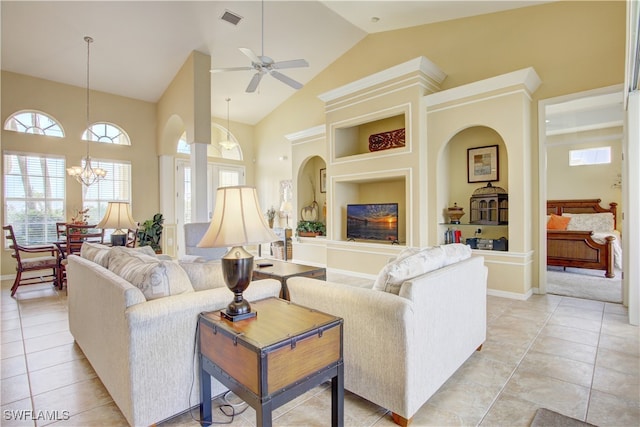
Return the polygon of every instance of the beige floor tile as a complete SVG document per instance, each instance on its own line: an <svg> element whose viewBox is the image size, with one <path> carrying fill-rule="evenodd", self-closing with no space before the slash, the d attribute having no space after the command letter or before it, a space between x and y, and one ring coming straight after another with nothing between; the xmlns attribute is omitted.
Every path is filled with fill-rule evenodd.
<svg viewBox="0 0 640 427"><path fill-rule="evenodd" d="M67 411L72 417L88 410L100 407L112 402L111 397L98 378L98 377L79 382L40 394L33 395L34 406L34 410L39 411Z"/></svg>
<svg viewBox="0 0 640 427"><path fill-rule="evenodd" d="M422 427L431 426L435 427L442 426L465 426L466 424L464 419L455 413L442 409L428 403L421 407L419 411L414 416L411 426L418 426ZM388 426L395 426L392 420L391 416L388 417L389 422ZM378 423L374 426L381 427L382 423Z"/></svg>
<svg viewBox="0 0 640 427"><path fill-rule="evenodd" d="M495 389L499 389L503 387L511 375L514 369L502 362L496 361L483 355L483 350L473 354L460 368L451 378L463 382L472 382L478 384L487 386Z"/></svg>
<svg viewBox="0 0 640 427"><path fill-rule="evenodd" d="M597 347L587 345L564 340L552 337L542 336L536 340L531 348L531 350L563 357L574 360L592 364L595 362Z"/></svg>
<svg viewBox="0 0 640 427"><path fill-rule="evenodd" d="M27 367L24 355L19 355L11 358L3 359L0 365L1 377L2 379L7 378L18 375L27 373Z"/></svg>
<svg viewBox="0 0 640 427"><path fill-rule="evenodd" d="M128 427L128 423L114 402L78 413L56 422L48 421L38 422L37 426L51 425L60 426L72 426L74 427L83 426L100 427L98 426L111 427Z"/></svg>
<svg viewBox="0 0 640 427"><path fill-rule="evenodd" d="M637 340L640 333L639 327L637 326L629 325L627 316L615 315L607 315L603 321L602 329L602 333L632 340Z"/></svg>
<svg viewBox="0 0 640 427"><path fill-rule="evenodd" d="M32 406L31 398L25 398L2 406L2 420L0 424L4 427L28 427L26 426L34 427L35 423L33 420L34 416L31 416Z"/></svg>
<svg viewBox="0 0 640 427"><path fill-rule="evenodd" d="M71 343L44 350L27 354L26 357L30 372L37 371L44 368L56 366L62 363L69 362L73 360L84 359L85 357L81 350L76 343Z"/></svg>
<svg viewBox="0 0 640 427"><path fill-rule="evenodd" d="M632 401L619 398L613 395L601 392L597 390L592 390L586 422L600 426L637 426L640 419L640 405L638 401Z"/></svg>
<svg viewBox="0 0 640 427"><path fill-rule="evenodd" d="M30 397L29 380L27 374L19 374L21 375L12 376L7 378L3 378L1 382L1 404L3 405Z"/></svg>
<svg viewBox="0 0 640 427"><path fill-rule="evenodd" d="M74 339L70 332L65 331L63 332L59 332L39 337L24 340L25 349L27 354L44 350L67 344L73 343Z"/></svg>
<svg viewBox="0 0 640 427"><path fill-rule="evenodd" d="M572 342L589 345L595 347L598 345L599 339L599 333L560 325L548 324L541 330L541 336L553 337Z"/></svg>
<svg viewBox="0 0 640 427"><path fill-rule="evenodd" d="M6 331L18 329L20 329L22 325L21 324L19 317L17 317L13 319L2 320L0 323L0 327L3 334Z"/></svg>
<svg viewBox="0 0 640 427"><path fill-rule="evenodd" d="M628 314L628 310L624 305L616 303L605 303L605 307L604 309L605 315L608 313L623 315L627 316Z"/></svg>
<svg viewBox="0 0 640 427"><path fill-rule="evenodd" d="M50 334L62 332L69 331L69 327L68 320L59 320L55 321L51 321L43 324L34 325L32 326L23 326L22 330L25 341L27 339L50 335Z"/></svg>
<svg viewBox="0 0 640 427"><path fill-rule="evenodd" d="M556 411L571 417L584 420L586 416L589 394L589 388L569 383L561 380L522 370L518 370L514 375L505 388L504 393L516 396L521 399L536 403L541 407Z"/></svg>
<svg viewBox="0 0 640 427"><path fill-rule="evenodd" d="M505 363L508 368L514 369L520 361L526 352L529 346L529 342L521 343L515 343L507 341L498 341L494 339L488 338L483 345L481 352L483 357L486 357L499 362Z"/></svg>
<svg viewBox="0 0 640 427"><path fill-rule="evenodd" d="M22 341L23 338L21 329L11 329L13 330L3 331L1 334L1 343L4 344L18 341Z"/></svg>
<svg viewBox="0 0 640 427"><path fill-rule="evenodd" d="M550 354L542 353L535 351L530 351L525 356L518 368L519 371L526 371L535 374L543 375L586 387L591 387L594 369L594 365L592 364L581 362Z"/></svg>
<svg viewBox="0 0 640 427"><path fill-rule="evenodd" d="M19 310L2 310L0 313L0 320L5 321L15 319L19 319L20 315Z"/></svg>
<svg viewBox="0 0 640 427"><path fill-rule="evenodd" d="M52 312L42 313L37 315L29 316L24 317L22 321L22 327L30 327L38 325L42 325L47 324L51 322L62 321L68 322L68 311L64 309L60 309L56 308L56 310Z"/></svg>
<svg viewBox="0 0 640 427"><path fill-rule="evenodd" d="M500 389L470 382L453 381L451 379L442 386L439 391L428 400L429 404L441 409L455 414L461 418L466 425L475 425L480 422L496 395Z"/></svg>
<svg viewBox="0 0 640 427"><path fill-rule="evenodd" d="M604 348L599 348L596 360L596 366L610 369L621 372L627 375L640 376L640 362L637 356L636 356L621 352Z"/></svg>
<svg viewBox="0 0 640 427"><path fill-rule="evenodd" d="M592 388L624 399L629 399L635 401L640 401L640 377L633 375L628 375L622 372L598 366L596 366Z"/></svg>
<svg viewBox="0 0 640 427"><path fill-rule="evenodd" d="M579 307L588 310L592 310L603 311L605 304L604 302L592 300L575 298L571 297L563 297L558 306L570 306Z"/></svg>
<svg viewBox="0 0 640 427"><path fill-rule="evenodd" d="M569 316L601 322L603 318L603 310L590 310L575 306L571 305L559 305L553 314L556 315L564 315Z"/></svg>
<svg viewBox="0 0 640 427"><path fill-rule="evenodd" d="M491 407L480 424L482 426L493 426L500 427L504 426L515 427L528 427L533 419L536 411L539 408L538 404L524 400L507 393L501 393L497 400Z"/></svg>
<svg viewBox="0 0 640 427"><path fill-rule="evenodd" d="M8 343L3 343L0 350L2 360L3 359L13 357L24 354L24 341L15 341Z"/></svg>
<svg viewBox="0 0 640 427"><path fill-rule="evenodd" d="M599 333L602 325L602 321L600 320L587 319L579 317L571 316L566 314L560 313L554 313L550 318L548 323L552 325L558 325L580 329L594 332Z"/></svg>
<svg viewBox="0 0 640 427"><path fill-rule="evenodd" d="M32 391L34 395L40 394L66 386L96 377L96 373L86 359L78 359L51 367L42 369L37 371L30 371L29 375Z"/></svg>
<svg viewBox="0 0 640 427"><path fill-rule="evenodd" d="M640 339L627 338L621 337L605 334L601 334L600 338L599 347L624 353L632 355L636 357L640 356Z"/></svg>

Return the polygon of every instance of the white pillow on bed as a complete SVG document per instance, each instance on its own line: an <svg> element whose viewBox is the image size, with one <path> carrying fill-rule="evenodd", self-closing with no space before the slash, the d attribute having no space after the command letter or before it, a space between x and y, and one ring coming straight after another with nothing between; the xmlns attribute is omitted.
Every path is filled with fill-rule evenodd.
<svg viewBox="0 0 640 427"><path fill-rule="evenodd" d="M567 230L583 231L609 232L614 230L614 218L612 213L608 212L604 213L580 214L563 213L563 216L571 218L567 226Z"/></svg>

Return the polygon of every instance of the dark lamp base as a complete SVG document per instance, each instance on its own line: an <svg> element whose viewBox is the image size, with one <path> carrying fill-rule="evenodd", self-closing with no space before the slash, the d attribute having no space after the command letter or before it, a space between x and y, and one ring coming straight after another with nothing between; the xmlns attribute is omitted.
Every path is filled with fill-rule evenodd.
<svg viewBox="0 0 640 427"><path fill-rule="evenodd" d="M111 237L111 242L112 246L125 246L126 244L127 235L125 234L117 234L113 233L115 234L111 234L110 239Z"/></svg>
<svg viewBox="0 0 640 427"><path fill-rule="evenodd" d="M257 316L257 312L255 311L251 311L246 313L236 314L231 314L221 309L220 313L222 317L229 321L234 322L248 319L253 318Z"/></svg>

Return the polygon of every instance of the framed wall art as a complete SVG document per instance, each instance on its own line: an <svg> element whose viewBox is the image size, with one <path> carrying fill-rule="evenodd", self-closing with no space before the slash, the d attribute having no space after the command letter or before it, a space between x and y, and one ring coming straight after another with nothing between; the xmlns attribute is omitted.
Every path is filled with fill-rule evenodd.
<svg viewBox="0 0 640 427"><path fill-rule="evenodd" d="M321 170L320 168L320 192L322 193L326 193L326 168L322 168Z"/></svg>
<svg viewBox="0 0 640 427"><path fill-rule="evenodd" d="M468 154L468 183L499 181L499 175L498 150L498 145L470 148L467 150Z"/></svg>

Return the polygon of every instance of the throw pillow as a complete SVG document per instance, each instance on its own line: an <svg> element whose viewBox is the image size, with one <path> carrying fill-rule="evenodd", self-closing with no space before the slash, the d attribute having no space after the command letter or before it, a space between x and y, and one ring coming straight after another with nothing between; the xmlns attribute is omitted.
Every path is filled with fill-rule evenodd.
<svg viewBox="0 0 640 427"><path fill-rule="evenodd" d="M96 243L86 242L82 244L80 253L81 257L100 265L105 268L109 267L108 266L109 260L109 256L111 248L102 244Z"/></svg>
<svg viewBox="0 0 640 427"><path fill-rule="evenodd" d="M451 244L443 245L441 247L445 254L444 265L442 266L447 266L460 261L470 258L472 254L472 250L470 246L464 244L458 243Z"/></svg>
<svg viewBox="0 0 640 427"><path fill-rule="evenodd" d="M385 291L394 294L398 294L403 283L407 280L440 268L444 266L446 255L444 249L437 245L436 247L428 248L407 257L398 262L393 263L388 273L388 278L385 285Z"/></svg>
<svg viewBox="0 0 640 427"><path fill-rule="evenodd" d="M388 282L388 274L394 263L398 262L406 258L419 252L424 249L413 247L406 247L396 256L390 258L385 266L381 270L376 278L372 287L373 290L385 291L387 280Z"/></svg>
<svg viewBox="0 0 640 427"><path fill-rule="evenodd" d="M178 263L186 272L195 291L198 291L226 286L222 272L221 261L219 260L215 260L207 262L192 262L181 259Z"/></svg>
<svg viewBox="0 0 640 427"><path fill-rule="evenodd" d="M610 232L614 230L613 222L613 214L609 212L607 213L579 214L573 214L567 213L562 215L570 218L570 222L568 223L567 230L584 231L606 232Z"/></svg>
<svg viewBox="0 0 640 427"><path fill-rule="evenodd" d="M568 225L572 218L565 216L559 216L552 213L548 222L547 223L547 230L567 230Z"/></svg>
<svg viewBox="0 0 640 427"><path fill-rule="evenodd" d="M160 260L155 257L136 251L121 247L113 247L109 259L108 269L140 289L147 300L148 300L194 291L187 274L178 263L172 261Z"/></svg>

